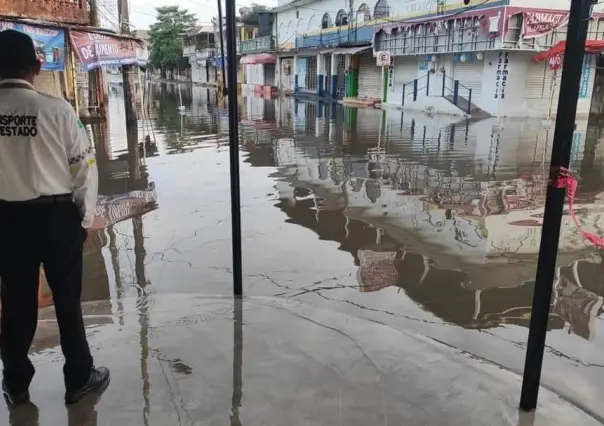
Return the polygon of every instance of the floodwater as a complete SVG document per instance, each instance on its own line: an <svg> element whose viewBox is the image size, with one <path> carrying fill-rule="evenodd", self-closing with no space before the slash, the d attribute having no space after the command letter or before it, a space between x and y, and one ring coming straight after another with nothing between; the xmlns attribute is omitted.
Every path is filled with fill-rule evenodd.
<svg viewBox="0 0 604 426"><path fill-rule="evenodd" d="M246 97L240 99L242 227L244 286L245 296L276 297L371 321L432 339L517 373L522 371L538 249L548 163L553 131L542 121L496 120L468 121L453 117L351 108L285 98L274 100ZM149 119L140 121L137 131L126 132L121 93L113 93L110 100L111 120L108 130L93 129L100 173L101 193L108 200L85 251L85 301L94 305L98 325L114 316L122 327L128 314L137 314L142 327L155 300L198 295L227 295L232 293L228 131L227 111L210 88L156 84L149 100ZM563 225L543 376L545 386L597 418L604 418L604 322L604 265L600 252L585 240L567 214ZM575 209L582 229L604 235L604 141L598 124L577 122L571 167L580 178ZM35 350L42 350L54 344L37 339ZM146 135L157 147L139 145ZM154 356L142 345L142 356ZM179 113L180 98L186 110Z"/></svg>

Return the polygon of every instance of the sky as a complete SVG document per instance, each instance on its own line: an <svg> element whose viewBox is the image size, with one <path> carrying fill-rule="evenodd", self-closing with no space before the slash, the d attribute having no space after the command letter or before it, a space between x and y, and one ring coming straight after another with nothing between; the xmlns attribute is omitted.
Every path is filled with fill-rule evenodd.
<svg viewBox="0 0 604 426"><path fill-rule="evenodd" d="M196 15L200 23L209 23L212 17L217 16L217 4L216 0L130 0L130 19L131 23L135 28L142 29L148 29L150 25L154 23L156 13L154 8L167 5L177 5L188 10ZM241 7L248 6L252 3L262 4L272 8L277 5L277 0L238 0L236 6L237 10ZM105 14L107 19L110 20L114 17L111 13L113 0L105 0L100 8L101 14ZM115 22L117 22L117 14L115 14Z"/></svg>

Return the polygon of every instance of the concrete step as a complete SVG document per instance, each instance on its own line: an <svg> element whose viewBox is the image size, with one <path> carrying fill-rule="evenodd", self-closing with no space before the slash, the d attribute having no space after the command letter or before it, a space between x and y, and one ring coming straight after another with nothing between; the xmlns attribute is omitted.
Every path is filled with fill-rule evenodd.
<svg viewBox="0 0 604 426"><path fill-rule="evenodd" d="M454 99L453 94L449 94L444 97L446 99L450 102L455 105L459 108L464 112L469 114L470 116L478 118L481 117L490 117L491 115L474 104L470 102L465 98L458 95L457 104L454 103Z"/></svg>

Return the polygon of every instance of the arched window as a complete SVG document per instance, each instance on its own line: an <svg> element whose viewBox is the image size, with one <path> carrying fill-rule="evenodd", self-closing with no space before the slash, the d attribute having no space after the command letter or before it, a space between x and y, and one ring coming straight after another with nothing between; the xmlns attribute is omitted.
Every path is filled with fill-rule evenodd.
<svg viewBox="0 0 604 426"><path fill-rule="evenodd" d="M312 15L309 19L307 27L307 31L309 32L315 29L316 23L315 15Z"/></svg>
<svg viewBox="0 0 604 426"><path fill-rule="evenodd" d="M324 29L325 29L329 28L333 26L333 23L329 14L330 13L325 13L322 18L321 28Z"/></svg>
<svg viewBox="0 0 604 426"><path fill-rule="evenodd" d="M362 3L357 12L357 22L360 23L366 22L370 20L371 20L371 15L370 10L366 3Z"/></svg>
<svg viewBox="0 0 604 426"><path fill-rule="evenodd" d="M344 10L340 9L337 14L335 24L337 27L342 26L348 25L348 16Z"/></svg>
<svg viewBox="0 0 604 426"><path fill-rule="evenodd" d="M297 23L296 28L296 36L306 32L306 25L304 21L304 18L300 18Z"/></svg>
<svg viewBox="0 0 604 426"><path fill-rule="evenodd" d="M360 4L358 11L357 9L357 22L366 22L371 20L371 11L369 10L369 6L367 6L364 2L361 6Z"/></svg>
<svg viewBox="0 0 604 426"><path fill-rule="evenodd" d="M287 25L285 35L282 40L282 43L287 43L291 41L292 39L293 32L292 25L292 21L290 20Z"/></svg>
<svg viewBox="0 0 604 426"><path fill-rule="evenodd" d="M375 6L374 13L374 18L380 18L389 17L389 13L390 9L387 0L378 0Z"/></svg>

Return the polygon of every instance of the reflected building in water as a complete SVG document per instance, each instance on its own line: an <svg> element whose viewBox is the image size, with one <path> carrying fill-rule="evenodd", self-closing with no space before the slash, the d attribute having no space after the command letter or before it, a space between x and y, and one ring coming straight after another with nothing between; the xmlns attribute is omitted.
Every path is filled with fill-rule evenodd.
<svg viewBox="0 0 604 426"><path fill-rule="evenodd" d="M425 116L368 110L348 110L315 103L300 103L287 99L276 103L275 129L261 138L245 140L251 145L249 163L266 167L266 156L271 154L280 200L278 207L287 214L292 222L313 230L323 239L339 242L341 250L350 252L358 268L357 277L360 291L371 292L394 286L402 289L421 306L447 321L469 328L487 328L505 324L528 326L545 193L547 161L553 132L532 122L458 121L450 117L429 118ZM550 318L551 329L566 329L587 339L593 336L596 317L602 309L604 290L599 288L596 272L604 267L599 253L585 242L572 221L565 215L560 248L559 269ZM575 133L572 164L583 175L599 182L582 183L578 195L578 213L585 228L604 229L601 205L602 179L597 170L604 157L597 135L584 122ZM289 125L293 134L285 137L283 128Z"/></svg>

